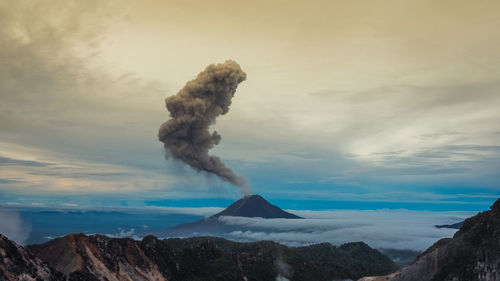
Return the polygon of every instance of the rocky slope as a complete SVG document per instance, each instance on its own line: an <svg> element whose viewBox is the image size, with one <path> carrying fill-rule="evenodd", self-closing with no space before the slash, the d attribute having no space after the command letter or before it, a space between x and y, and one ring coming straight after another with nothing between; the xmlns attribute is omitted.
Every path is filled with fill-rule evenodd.
<svg viewBox="0 0 500 281"><path fill-rule="evenodd" d="M63 275L51 268L45 263L31 254L22 247L11 241L4 236L0 234L0 280L2 281L7 280L12 281L16 280L29 281L35 280L40 281L56 281L65 279Z"/></svg>
<svg viewBox="0 0 500 281"><path fill-rule="evenodd" d="M128 238L114 239L101 235L87 236L83 234L73 234L39 245L35 245L29 246L29 250L57 270L61 272L71 280L106 280L110 281L125 280L166 280L161 273L157 265L147 257L139 246L138 242Z"/></svg>
<svg viewBox="0 0 500 281"><path fill-rule="evenodd" d="M219 238L205 237L160 240L152 236L145 237L141 242L128 239L114 239L99 235L87 236L80 234L73 234L43 244L30 246L29 250L37 256L59 271L70 280L155 280L184 281L190 280L219 281L267 281L275 281L278 275L292 280L309 281L356 279L362 276L388 273L395 270L395 265L390 259L362 242L350 243L337 247L327 243L295 248L285 246L269 241L250 243L238 243Z"/></svg>
<svg viewBox="0 0 500 281"><path fill-rule="evenodd" d="M418 257L412 264L389 276L369 277L361 280L416 281L496 281L500 280L500 198L491 207L489 211L482 212L464 221L463 226L457 231L452 239L442 239L437 242Z"/></svg>

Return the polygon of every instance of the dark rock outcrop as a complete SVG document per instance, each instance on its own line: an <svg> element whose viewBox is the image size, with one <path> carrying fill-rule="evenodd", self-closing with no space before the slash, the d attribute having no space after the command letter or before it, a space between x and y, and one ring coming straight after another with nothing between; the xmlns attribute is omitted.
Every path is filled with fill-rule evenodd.
<svg viewBox="0 0 500 281"><path fill-rule="evenodd" d="M3 281L35 280L40 281L54 281L65 280L64 276L33 255L26 251L22 246L18 245L4 236L0 234L0 280Z"/></svg>
<svg viewBox="0 0 500 281"><path fill-rule="evenodd" d="M460 221L462 222L458 222L453 224L439 225L435 225L436 228L446 228L459 229L463 226L464 222L465 221Z"/></svg>

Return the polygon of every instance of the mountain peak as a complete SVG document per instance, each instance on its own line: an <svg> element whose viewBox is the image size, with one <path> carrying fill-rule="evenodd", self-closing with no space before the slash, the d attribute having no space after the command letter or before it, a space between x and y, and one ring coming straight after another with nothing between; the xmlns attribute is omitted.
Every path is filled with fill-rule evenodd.
<svg viewBox="0 0 500 281"><path fill-rule="evenodd" d="M222 211L207 218L198 221L182 224L159 231L151 232L147 233L164 237L181 237L206 236L219 236L224 237L225 234L235 231L248 230L253 228L247 226L228 224L218 218L223 216L240 217L257 217L269 219L272 218L301 219L301 217L295 215L287 212L274 205L271 204L262 197L258 195L248 195L238 200Z"/></svg>
<svg viewBox="0 0 500 281"><path fill-rule="evenodd" d="M271 204L260 195L250 195L242 198L237 201L222 211L212 216L212 217L229 216L251 217L274 218L286 218L290 219L293 218L297 219L301 217L295 215L287 212L274 205Z"/></svg>

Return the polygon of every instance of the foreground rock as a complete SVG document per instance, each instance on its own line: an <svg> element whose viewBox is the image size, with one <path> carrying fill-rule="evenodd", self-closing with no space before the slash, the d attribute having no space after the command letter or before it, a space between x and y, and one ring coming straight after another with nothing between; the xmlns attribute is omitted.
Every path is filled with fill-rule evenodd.
<svg viewBox="0 0 500 281"><path fill-rule="evenodd" d="M65 280L64 276L55 270L51 268L45 263L31 254L22 247L11 241L4 236L0 234L0 280L7 280L11 281L18 280L35 280L52 281Z"/></svg>
<svg viewBox="0 0 500 281"><path fill-rule="evenodd" d="M418 257L412 264L389 276L367 277L361 281L377 281L382 280L397 281L500 281L500 198L491 206L491 210L480 213L464 221L463 225L453 238L442 239L437 242Z"/></svg>
<svg viewBox="0 0 500 281"><path fill-rule="evenodd" d="M161 273L157 265L146 256L140 247L138 242L131 239L112 239L103 235L86 236L83 234L72 234L62 238L56 239L40 245L35 245L29 246L29 250L41 259L63 274L71 280L107 280L111 281L126 280L154 280L161 281L166 280Z"/></svg>
<svg viewBox="0 0 500 281"><path fill-rule="evenodd" d="M362 242L350 243L337 247L327 243L294 248L267 241L251 243L238 243L219 238L205 237L160 240L152 236L145 237L141 242L125 238L115 239L99 235L87 236L80 234L73 234L39 245L29 246L31 252L61 273L70 280L156 280L183 281L187 280L222 281L236 281L240 280L251 281L274 281L279 276L292 280L311 281L356 279L362 276L386 274L395 270L395 265L390 259Z"/></svg>

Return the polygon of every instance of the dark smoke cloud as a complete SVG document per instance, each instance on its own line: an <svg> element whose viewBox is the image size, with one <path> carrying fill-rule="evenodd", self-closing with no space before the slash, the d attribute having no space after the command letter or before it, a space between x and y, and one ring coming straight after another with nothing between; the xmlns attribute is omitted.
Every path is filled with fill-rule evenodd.
<svg viewBox="0 0 500 281"><path fill-rule="evenodd" d="M244 194L249 194L249 187L245 178L234 174L232 170L225 165L219 157L208 154L209 150L220 142L221 137L216 131L209 133L209 126L215 123L217 117L227 113L231 104L231 100L234 95L239 83L246 79L246 74L236 62L229 60L224 63L210 65L193 80L189 81L176 95L168 97L165 102L171 118L159 128L159 140L164 143L167 157L173 157L180 160L189 165L198 172L203 171L217 175L221 179L239 187Z"/></svg>

